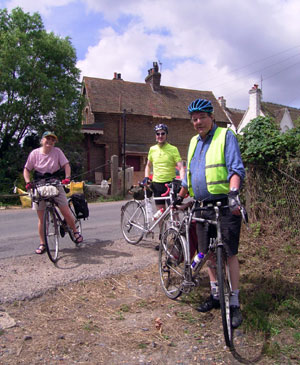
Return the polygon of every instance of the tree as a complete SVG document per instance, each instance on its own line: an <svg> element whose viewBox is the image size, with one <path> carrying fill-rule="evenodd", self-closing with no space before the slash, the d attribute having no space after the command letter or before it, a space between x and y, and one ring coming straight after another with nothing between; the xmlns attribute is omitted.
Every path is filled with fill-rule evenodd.
<svg viewBox="0 0 300 365"><path fill-rule="evenodd" d="M285 164L290 159L296 157L299 150L300 140L300 132L299 128L295 128L285 133L281 133L273 118L260 116L254 119L242 130L243 134L238 137L243 160L245 164L255 164L265 166L278 166L283 160Z"/></svg>
<svg viewBox="0 0 300 365"><path fill-rule="evenodd" d="M69 38L62 38L45 31L40 15L36 12L32 15L23 12L21 8L15 8L9 14L6 9L0 11L0 155L2 178L13 178L12 167L18 165L23 158L22 167L24 163L24 156L22 156L21 144L26 136L35 135L40 136L44 130L52 130L57 134L60 140L69 145L72 140L80 138L81 119L83 102L80 94L81 86L79 82L80 71L76 66L76 51L72 46Z"/></svg>

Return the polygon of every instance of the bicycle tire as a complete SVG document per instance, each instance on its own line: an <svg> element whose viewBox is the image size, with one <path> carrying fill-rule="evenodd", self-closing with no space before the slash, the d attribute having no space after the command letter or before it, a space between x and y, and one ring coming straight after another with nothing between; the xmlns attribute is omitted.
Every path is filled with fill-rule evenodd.
<svg viewBox="0 0 300 365"><path fill-rule="evenodd" d="M44 232L44 236L46 249L49 259L54 263L56 263L58 259L59 249L59 231L60 233L59 227L60 223L56 216L55 209L52 207L46 207L44 214L44 220L43 224Z"/></svg>
<svg viewBox="0 0 300 365"><path fill-rule="evenodd" d="M79 232L81 236L82 234L82 224L80 219L78 219L76 215L74 206L72 201L71 198L68 202L68 205L75 222L76 232ZM76 239L72 230L73 229L69 229L68 234L69 232L70 239L77 245L75 246L79 246L82 242L78 243L76 243Z"/></svg>
<svg viewBox="0 0 300 365"><path fill-rule="evenodd" d="M163 290L167 297L174 300L179 297L182 293L182 286L185 279L185 267L184 244L181 236L178 230L173 228L169 228L164 232L160 242L159 255L159 272L161 285Z"/></svg>
<svg viewBox="0 0 300 365"><path fill-rule="evenodd" d="M146 219L145 212L141 205L136 202L135 200L128 202L121 208L121 229L123 236L128 243L135 245L139 243L142 239L144 235L144 231Z"/></svg>
<svg viewBox="0 0 300 365"><path fill-rule="evenodd" d="M217 246L217 275L219 292L219 296L221 311L223 330L226 345L231 349L233 342L233 331L231 323L230 306L230 302L229 304L230 299L231 289L229 275L229 270L227 266L227 261L223 246Z"/></svg>

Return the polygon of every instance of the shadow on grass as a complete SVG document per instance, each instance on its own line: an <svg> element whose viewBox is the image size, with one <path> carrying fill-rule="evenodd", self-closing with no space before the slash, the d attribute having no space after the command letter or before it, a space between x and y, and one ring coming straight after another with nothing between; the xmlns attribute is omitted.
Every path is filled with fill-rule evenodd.
<svg viewBox="0 0 300 365"><path fill-rule="evenodd" d="M288 354L281 353L280 346L277 342L274 344L272 340L275 335L281 332L285 332L285 338L288 334L290 328L299 328L300 322L300 281L296 282L288 281L280 276L275 274L267 277L257 274L256 276L252 276L249 281L246 276L241 278L241 287L246 289L241 290L241 298L244 321L241 327L234 331L234 337L233 346L231 350L233 356L242 363L247 364L254 364L260 361L264 355L282 360L282 356L294 356L292 352ZM292 335L290 339L291 343L295 342ZM295 343L295 351L297 351L297 344ZM289 362L289 357L284 359Z"/></svg>

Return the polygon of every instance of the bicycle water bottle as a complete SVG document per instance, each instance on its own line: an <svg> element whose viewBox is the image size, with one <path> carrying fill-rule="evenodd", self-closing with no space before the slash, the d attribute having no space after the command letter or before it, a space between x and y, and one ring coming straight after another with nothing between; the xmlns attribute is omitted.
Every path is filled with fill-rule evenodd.
<svg viewBox="0 0 300 365"><path fill-rule="evenodd" d="M191 265L192 270L195 271L198 266L204 257L204 254L201 252L199 253L195 256L193 261Z"/></svg>
<svg viewBox="0 0 300 365"><path fill-rule="evenodd" d="M155 220L156 220L163 214L165 209L163 208L160 209L155 213L153 217L154 219Z"/></svg>
<svg viewBox="0 0 300 365"><path fill-rule="evenodd" d="M151 201L147 198L146 197L145 204L146 211L148 218L152 220L153 218L153 213Z"/></svg>

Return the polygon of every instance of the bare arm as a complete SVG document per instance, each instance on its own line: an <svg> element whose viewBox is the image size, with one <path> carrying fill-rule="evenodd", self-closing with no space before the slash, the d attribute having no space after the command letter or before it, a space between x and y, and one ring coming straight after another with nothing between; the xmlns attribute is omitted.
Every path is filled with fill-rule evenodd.
<svg viewBox="0 0 300 365"><path fill-rule="evenodd" d="M239 175L237 174L233 174L230 179L229 183L230 187L230 189L235 188L238 190L240 187L240 182L241 180Z"/></svg>
<svg viewBox="0 0 300 365"><path fill-rule="evenodd" d="M71 177L71 168L69 163L68 163L64 165L65 173L65 179L70 179Z"/></svg>
<svg viewBox="0 0 300 365"><path fill-rule="evenodd" d="M149 176L151 172L152 165L151 161L148 160L145 168L145 177L149 177Z"/></svg>
<svg viewBox="0 0 300 365"><path fill-rule="evenodd" d="M30 182L30 171L26 168L24 168L23 172L23 176L26 184Z"/></svg>
<svg viewBox="0 0 300 365"><path fill-rule="evenodd" d="M179 171L180 179L183 180L184 178L185 173L184 168L182 161L178 161L180 162L177 162L176 166Z"/></svg>

